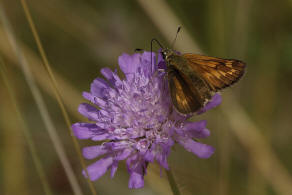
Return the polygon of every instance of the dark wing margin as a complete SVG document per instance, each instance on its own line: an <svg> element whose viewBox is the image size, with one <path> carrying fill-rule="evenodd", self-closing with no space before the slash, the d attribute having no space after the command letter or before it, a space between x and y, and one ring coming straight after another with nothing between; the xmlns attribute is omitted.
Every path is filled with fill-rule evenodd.
<svg viewBox="0 0 292 195"><path fill-rule="evenodd" d="M204 100L201 99L198 93L192 85L191 81L188 81L185 75L174 68L169 67L168 70L168 80L171 98L174 105L177 111L183 114L187 114L196 112L198 110L203 106Z"/></svg>
<svg viewBox="0 0 292 195"><path fill-rule="evenodd" d="M188 62L188 63L195 72L210 86L213 91L217 91L233 84L239 80L242 76L244 73L245 68L246 64L243 62L239 60L233 59L224 59L213 57L206 56L195 54L184 54L183 56Z"/></svg>

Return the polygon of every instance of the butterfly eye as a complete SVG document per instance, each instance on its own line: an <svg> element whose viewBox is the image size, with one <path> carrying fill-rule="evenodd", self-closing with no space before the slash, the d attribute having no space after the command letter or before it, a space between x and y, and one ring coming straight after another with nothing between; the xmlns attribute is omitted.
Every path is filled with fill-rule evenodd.
<svg viewBox="0 0 292 195"><path fill-rule="evenodd" d="M167 56L166 57L166 52L161 52L163 59L166 60Z"/></svg>

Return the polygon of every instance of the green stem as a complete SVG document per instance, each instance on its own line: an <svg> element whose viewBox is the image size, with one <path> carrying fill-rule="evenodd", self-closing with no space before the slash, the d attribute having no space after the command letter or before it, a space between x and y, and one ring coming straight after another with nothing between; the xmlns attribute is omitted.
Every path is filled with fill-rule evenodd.
<svg viewBox="0 0 292 195"><path fill-rule="evenodd" d="M168 178L169 184L173 193L173 195L180 195L180 192L178 188L177 183L176 183L172 173L171 170L170 170L166 171L166 173Z"/></svg>

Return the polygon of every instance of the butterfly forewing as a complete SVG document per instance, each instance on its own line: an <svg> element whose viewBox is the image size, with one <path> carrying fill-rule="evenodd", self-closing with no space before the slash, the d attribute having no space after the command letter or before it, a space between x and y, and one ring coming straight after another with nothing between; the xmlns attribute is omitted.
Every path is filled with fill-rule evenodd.
<svg viewBox="0 0 292 195"><path fill-rule="evenodd" d="M195 54L183 54L182 57L186 59L188 63L188 64L193 70L195 72L210 86L213 91L217 91L231 85L240 79L244 72L245 64L245 63L239 60L231 59L224 59Z"/></svg>

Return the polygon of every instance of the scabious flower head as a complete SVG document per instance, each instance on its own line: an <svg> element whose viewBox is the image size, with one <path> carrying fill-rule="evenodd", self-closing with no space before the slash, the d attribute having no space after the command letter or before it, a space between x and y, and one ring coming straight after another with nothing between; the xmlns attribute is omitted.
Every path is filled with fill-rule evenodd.
<svg viewBox="0 0 292 195"><path fill-rule="evenodd" d="M87 159L100 158L95 162L87 167L88 175L92 181L97 180L109 170L112 178L117 170L119 160L126 160L127 169L130 175L129 184L129 188L140 188L144 186L144 176L146 173L148 163L156 161L165 169L169 169L167 159L173 145L176 142L182 145L186 150L195 154L200 158L208 158L213 154L214 150L211 146L192 140L207 137L210 133L206 126L206 121L192 122L186 121L189 116L183 116L177 113L173 107L170 97L165 72L157 69L165 69L165 63L159 53L157 63L153 52L151 65L151 52L144 52L143 54L137 53L132 55L124 54L119 57L119 65L125 76L123 80L117 75L117 71L113 72L108 68L102 68L101 73L107 79L96 78L91 85L90 92L84 92L83 95L85 99L89 100L92 104L84 103L79 106L79 112L91 121L90 123L82 122L73 124L72 127L74 134L78 139L91 139L99 144L83 148L83 156ZM221 100L221 96L216 94L213 98L203 109L198 112L200 114L220 104ZM87 177L84 170L83 174Z"/></svg>

